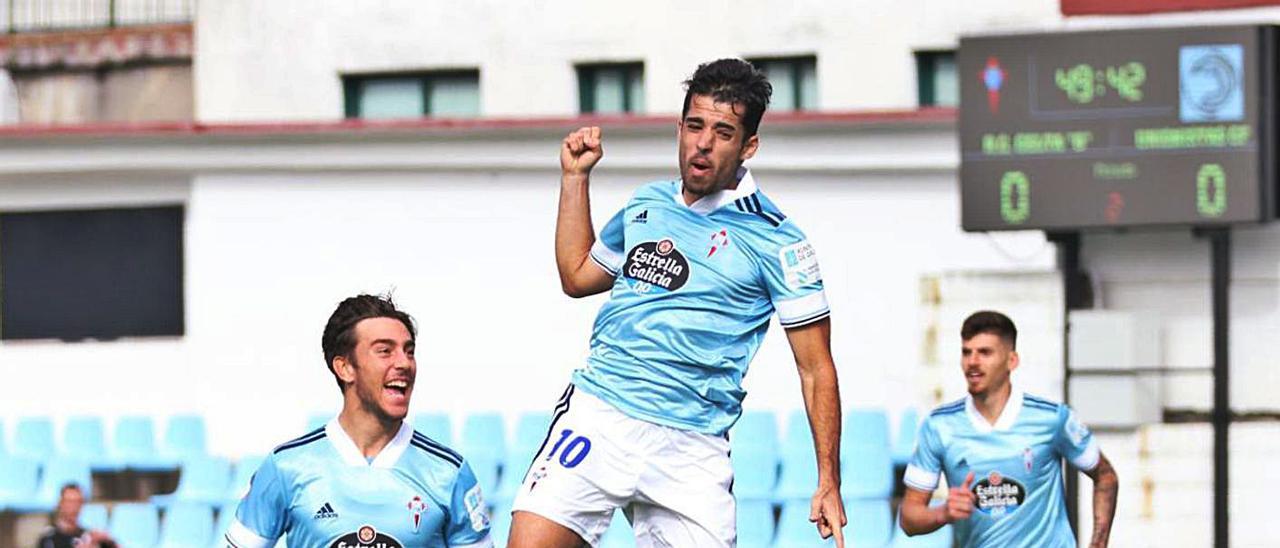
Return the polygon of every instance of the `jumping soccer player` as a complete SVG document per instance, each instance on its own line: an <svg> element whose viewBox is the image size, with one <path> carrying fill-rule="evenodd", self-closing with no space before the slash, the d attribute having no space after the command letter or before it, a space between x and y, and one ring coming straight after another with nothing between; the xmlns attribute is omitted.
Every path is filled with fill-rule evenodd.
<svg viewBox="0 0 1280 548"><path fill-rule="evenodd" d="M816 450L818 480L809 515L823 538L834 536L842 547L845 516L839 493L840 398L830 347L829 312L814 251L799 228L760 191L752 173L742 166L759 148L757 130L772 91L767 79L744 60L724 59L699 66L687 82L682 118L677 123L680 179L655 182L641 187L595 238L590 216L588 182L590 173L603 154L600 128L581 128L565 137L560 152L562 175L555 249L563 291L574 298L613 290L595 320L586 367L578 370L556 409L548 438L535 457L514 503L510 548L573 547L597 543L616 509L623 509L633 526L638 546L726 547L736 545L735 508L727 432L740 415L744 393L740 383L775 311L786 332L797 363Z"/></svg>
<svg viewBox="0 0 1280 548"><path fill-rule="evenodd" d="M929 533L948 523L954 523L961 547L1028 547L1043 548L1076 547L1076 540L1067 520L1061 464L1064 458L1094 481L1093 505L1094 523L1091 547L1106 547L1117 501L1118 477L1089 432L1069 407L1026 394L1011 385L1010 376L1020 363L1016 348L1017 330L1010 318L997 312L983 311L968 316L962 327L962 367L970 396L935 409L921 427L917 448L905 474L906 491L901 509L901 527L910 535ZM950 487L946 504L931 508L927 504L943 472Z"/></svg>
<svg viewBox="0 0 1280 548"><path fill-rule="evenodd" d="M485 504L472 470L457 453L414 431L405 421L416 376L415 346L416 332L411 318L386 298L362 295L342 301L329 319L321 339L325 360L343 393L343 411L327 425L276 448L254 475L248 495L241 501L225 539L232 548L271 547L285 534L291 547L379 546L383 548L492 547Z"/></svg>

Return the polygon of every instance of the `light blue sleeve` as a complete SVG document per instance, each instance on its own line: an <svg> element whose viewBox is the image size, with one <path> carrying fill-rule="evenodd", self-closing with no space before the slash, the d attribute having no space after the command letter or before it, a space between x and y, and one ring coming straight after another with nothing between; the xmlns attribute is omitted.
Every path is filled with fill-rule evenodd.
<svg viewBox="0 0 1280 548"><path fill-rule="evenodd" d="M931 492L937 488L942 469L944 454L943 446L935 426L933 417L928 417L923 422L918 433L916 446L904 476L904 482L907 486L918 490Z"/></svg>
<svg viewBox="0 0 1280 548"><path fill-rule="evenodd" d="M249 490L236 509L235 520L227 534L227 540L235 547L271 546L285 532L288 509L286 487L273 457L268 457L252 477Z"/></svg>
<svg viewBox="0 0 1280 548"><path fill-rule="evenodd" d="M1059 426L1055 432L1054 443L1055 449L1075 466L1084 471L1090 471L1097 465L1100 455L1100 450L1089 428L1080 422L1074 411L1066 405L1061 405L1059 412Z"/></svg>
<svg viewBox="0 0 1280 548"><path fill-rule="evenodd" d="M591 259L600 267L612 276L617 277L621 272L625 257L624 220L625 208L618 211L605 225L600 231L599 235L590 252Z"/></svg>
<svg viewBox="0 0 1280 548"><path fill-rule="evenodd" d="M491 546L489 520L486 506L481 489L469 465L464 461L461 466L453 487L448 522L445 526L445 536L446 544L451 547L472 546Z"/></svg>
<svg viewBox="0 0 1280 548"><path fill-rule="evenodd" d="M763 277L781 325L785 328L798 327L827 317L830 312L826 298L820 269L815 251L802 232L792 222L785 222L773 232L760 260Z"/></svg>

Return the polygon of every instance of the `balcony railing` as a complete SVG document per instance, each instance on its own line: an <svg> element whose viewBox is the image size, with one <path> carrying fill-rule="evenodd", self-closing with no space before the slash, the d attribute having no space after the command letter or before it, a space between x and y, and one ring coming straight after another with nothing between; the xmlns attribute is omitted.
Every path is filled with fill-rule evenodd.
<svg viewBox="0 0 1280 548"><path fill-rule="evenodd" d="M172 23L190 23L194 19L197 0L0 0L0 28L10 33L17 33L109 28L115 27Z"/></svg>

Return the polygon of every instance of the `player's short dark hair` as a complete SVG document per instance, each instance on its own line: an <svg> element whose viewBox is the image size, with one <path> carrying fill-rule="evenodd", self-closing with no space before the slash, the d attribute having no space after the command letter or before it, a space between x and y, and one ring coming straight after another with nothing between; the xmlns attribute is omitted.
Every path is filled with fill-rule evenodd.
<svg viewBox="0 0 1280 548"><path fill-rule="evenodd" d="M961 329L962 340L966 341L980 334L990 334L995 335L1005 342L1012 349L1016 349L1017 331L1016 327L1011 319L1002 313L994 311L979 311L970 315L964 322Z"/></svg>
<svg viewBox="0 0 1280 548"><path fill-rule="evenodd" d="M67 482L62 485L59 491L59 496L61 497L65 496L65 495L68 490L83 491L79 484L75 482Z"/></svg>
<svg viewBox="0 0 1280 548"><path fill-rule="evenodd" d="M690 78L683 82L686 92L681 117L687 116L694 95L710 96L716 102L743 106L744 110L741 116L745 131L743 137L744 141L757 133L760 123L771 97L772 87L766 76L747 61L735 58L726 58L700 64Z"/></svg>
<svg viewBox="0 0 1280 548"><path fill-rule="evenodd" d="M362 294L342 300L331 315L324 329L322 337L322 346L325 362L340 387L342 383L333 368L333 359L338 356L350 358L357 342L355 338L355 327L361 320L384 317L399 320L409 332L411 339L416 339L416 330L412 318L406 313L397 309L390 295L380 296Z"/></svg>

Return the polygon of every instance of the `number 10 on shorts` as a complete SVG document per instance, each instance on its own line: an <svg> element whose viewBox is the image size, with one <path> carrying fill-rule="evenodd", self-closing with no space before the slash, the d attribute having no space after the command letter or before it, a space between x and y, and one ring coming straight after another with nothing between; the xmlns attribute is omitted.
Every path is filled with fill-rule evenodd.
<svg viewBox="0 0 1280 548"><path fill-rule="evenodd" d="M558 461L564 468L574 468L584 460L591 448L591 441L583 436L573 437L573 430L566 429L561 432L560 436L548 454L545 460L551 460L559 453Z"/></svg>

